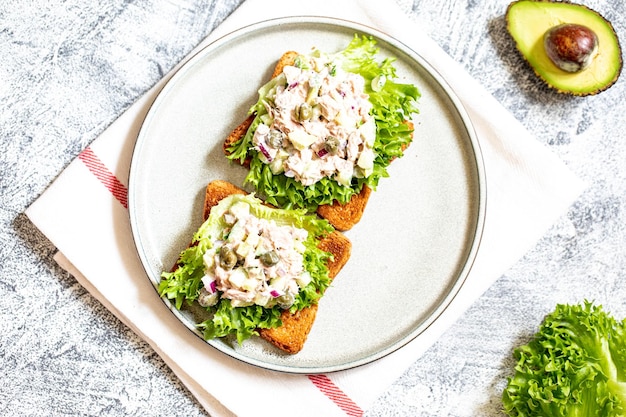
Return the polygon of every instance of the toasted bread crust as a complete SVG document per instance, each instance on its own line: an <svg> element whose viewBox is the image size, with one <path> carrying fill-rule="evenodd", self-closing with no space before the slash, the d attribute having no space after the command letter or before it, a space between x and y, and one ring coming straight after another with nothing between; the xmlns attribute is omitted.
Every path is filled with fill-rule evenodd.
<svg viewBox="0 0 626 417"><path fill-rule="evenodd" d="M296 59L299 54L294 51L287 51L280 57L276 65L272 75L272 79L276 77L282 73L284 67L290 65L294 65Z"/></svg>
<svg viewBox="0 0 626 417"><path fill-rule="evenodd" d="M353 196L349 202L343 205L336 201L329 205L320 205L317 210L317 214L326 219L338 230L345 231L351 229L354 225L360 221L363 214L372 190L366 185L364 185L360 193Z"/></svg>
<svg viewBox="0 0 626 417"><path fill-rule="evenodd" d="M235 194L239 194L246 195L246 191L236 186L229 182L221 180L215 180L208 184L205 190L205 197L203 211L203 219L206 220L209 216L211 208L219 203L223 199L228 196Z"/></svg>
<svg viewBox="0 0 626 417"><path fill-rule="evenodd" d="M335 200L332 204L324 205L320 205L317 210L318 215L328 220L337 230L344 231L349 230L361 220L363 214L372 190L365 185L359 194L355 194L346 204L341 204ZM223 146L225 154L229 155L228 148L245 135L254 119L254 115L250 115L228 135ZM293 65L299 53L292 51L288 51L281 56L276 65L271 78L273 78L279 75L287 65ZM248 158L241 164L249 169L250 163L250 158ZM413 123L407 120L406 122L412 129Z"/></svg>
<svg viewBox="0 0 626 417"><path fill-rule="evenodd" d="M282 324L279 328L263 329L258 330L260 337L282 350L288 353L293 354L297 353L302 349L315 320L318 308L317 304L298 311L293 314L286 310L281 313L281 318Z"/></svg>
<svg viewBox="0 0 626 417"><path fill-rule="evenodd" d="M338 231L334 231L320 240L318 247L324 251L331 253L334 257L328 261L329 277L333 280L345 265L349 259L351 254L351 242L347 237Z"/></svg>
<svg viewBox="0 0 626 417"><path fill-rule="evenodd" d="M303 309L293 314L286 310L281 313L282 326L274 329L258 329L261 337L285 352L293 354L298 352L302 349L316 317L317 304ZM349 259L351 252L351 241L340 232L334 231L320 240L318 247L323 250L329 252L333 255L328 264L330 278L334 279ZM246 191L226 181L216 180L207 185L205 194L204 219L208 218L211 208L224 198L233 194L247 194Z"/></svg>

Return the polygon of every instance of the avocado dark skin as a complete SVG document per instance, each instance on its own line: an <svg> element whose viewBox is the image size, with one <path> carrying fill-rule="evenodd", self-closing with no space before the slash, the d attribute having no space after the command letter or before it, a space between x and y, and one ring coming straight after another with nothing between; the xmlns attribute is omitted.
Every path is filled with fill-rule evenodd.
<svg viewBox="0 0 626 417"><path fill-rule="evenodd" d="M597 12L583 5L564 1L542 0L517 0L509 4L506 14L507 30L515 42L518 50L539 78L549 86L561 93L579 96L593 95L606 90L616 82L621 73L622 66L621 47L617 36L610 22Z"/></svg>

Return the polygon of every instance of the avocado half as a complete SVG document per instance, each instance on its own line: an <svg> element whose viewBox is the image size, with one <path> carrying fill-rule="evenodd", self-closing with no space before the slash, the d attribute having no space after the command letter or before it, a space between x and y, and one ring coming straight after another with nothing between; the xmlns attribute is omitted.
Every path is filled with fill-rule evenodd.
<svg viewBox="0 0 626 417"><path fill-rule="evenodd" d="M517 48L539 77L551 87L562 93L583 96L596 94L605 90L616 82L621 72L622 66L621 48L616 34L610 22L595 11L583 5L561 1L547 0L517 0L508 5L506 15L507 29L516 43ZM598 42L598 51L588 67L577 72L568 72L561 69L549 58L544 47L544 36L550 29L563 24L575 24L582 25L590 29L596 34Z"/></svg>

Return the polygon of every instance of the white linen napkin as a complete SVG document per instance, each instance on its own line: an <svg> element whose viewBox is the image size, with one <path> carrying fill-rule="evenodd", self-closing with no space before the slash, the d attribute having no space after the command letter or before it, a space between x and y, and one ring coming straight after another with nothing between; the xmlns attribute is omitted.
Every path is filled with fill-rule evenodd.
<svg viewBox="0 0 626 417"><path fill-rule="evenodd" d="M257 401L245 398L280 398L282 410L293 410L303 416L361 415L483 292L535 243L583 190L583 185L558 158L541 145L503 107L391 3L371 0L296 2L285 0L247 0L197 48L239 27L265 19L293 15L321 15L343 18L372 26L402 41L420 54L442 74L460 97L473 121L483 153L487 179L487 214L482 242L473 268L461 291L439 319L419 337L401 349L378 361L355 369L319 376L291 375L260 369L232 359L212 348L182 326L157 296L137 257L126 210L126 187L131 154L141 123L151 103L169 75L140 99L74 160L27 211L29 218L60 250L54 258L121 320L152 346L212 416L263 416L275 413L273 407L260 407ZM90 236L98 236L98 251L85 244L87 230Z"/></svg>

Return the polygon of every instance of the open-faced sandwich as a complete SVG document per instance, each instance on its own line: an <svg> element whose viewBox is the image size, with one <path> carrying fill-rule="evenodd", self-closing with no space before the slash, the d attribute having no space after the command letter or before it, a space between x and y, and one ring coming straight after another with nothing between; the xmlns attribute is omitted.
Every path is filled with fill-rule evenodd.
<svg viewBox="0 0 626 417"><path fill-rule="evenodd" d="M315 319L319 300L334 278L348 260L351 250L351 242L326 221L301 209L280 209L269 206L259 199L228 182L216 180L206 187L204 210L205 221L194 235L190 246L182 252L172 271L163 273L158 292L174 302L176 308L181 309L184 303L198 303L207 310L208 318L199 325L206 339L235 336L239 343L254 335L259 335L285 352L296 353L301 350Z"/></svg>
<svg viewBox="0 0 626 417"><path fill-rule="evenodd" d="M290 51L281 56L270 81L258 90L259 98L250 110L248 118L233 130L224 143L224 150L228 158L250 168L245 183L252 185L260 196L273 205L286 208L304 208L325 218L338 230L348 230L360 220L372 189L376 188L380 178L388 176L387 168L394 159L400 157L412 140L413 130L412 115L417 113L416 102L420 95L418 88L410 84L398 83L393 59L376 60L378 51L374 38L355 36L345 50L330 55L315 49L307 55Z"/></svg>

